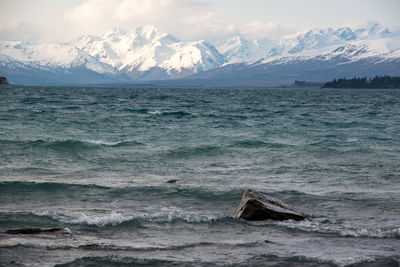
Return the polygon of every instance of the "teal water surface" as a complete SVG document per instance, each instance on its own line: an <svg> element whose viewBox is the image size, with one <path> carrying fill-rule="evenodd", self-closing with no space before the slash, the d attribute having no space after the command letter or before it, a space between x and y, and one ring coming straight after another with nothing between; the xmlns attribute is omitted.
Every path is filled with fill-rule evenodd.
<svg viewBox="0 0 400 267"><path fill-rule="evenodd" d="M256 89L168 89L32 87L11 86L0 89L0 266L51 266L62 264L68 266L169 265L340 266L364 266L375 263L379 266L399 266L400 257L400 90ZM232 217L245 188L251 188L278 198L311 216L313 220L302 222L246 222ZM60 227L65 230L54 234L22 235L5 234L5 230L29 227Z"/></svg>

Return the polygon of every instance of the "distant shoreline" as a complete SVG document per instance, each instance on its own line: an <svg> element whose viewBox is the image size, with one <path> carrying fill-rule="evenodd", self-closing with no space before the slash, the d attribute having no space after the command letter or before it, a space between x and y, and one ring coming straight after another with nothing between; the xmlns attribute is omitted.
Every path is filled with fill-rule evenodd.
<svg viewBox="0 0 400 267"><path fill-rule="evenodd" d="M188 89L211 90L211 89L218 90L283 90L322 90L337 89L362 90L366 89L371 90L400 90L400 86L396 88L364 88L342 87L340 88L315 86L304 86L288 85L266 86L232 86L228 85L224 86L206 86L202 87L192 86L153 86L149 85L145 86L135 85L84 85L80 84L74 85L35 85L13 84L0 84L0 86L5 86L9 88L20 87L33 87L40 88L38 87L49 88L83 88L88 89L105 88L116 89L120 88L143 89L176 89L183 90Z"/></svg>

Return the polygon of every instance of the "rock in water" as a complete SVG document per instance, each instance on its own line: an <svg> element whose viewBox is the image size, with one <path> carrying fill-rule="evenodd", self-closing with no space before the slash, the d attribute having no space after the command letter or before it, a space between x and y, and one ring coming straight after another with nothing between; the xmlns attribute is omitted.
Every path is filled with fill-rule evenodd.
<svg viewBox="0 0 400 267"><path fill-rule="evenodd" d="M9 84L7 78L5 77L0 77L0 84L4 85L8 85Z"/></svg>
<svg viewBox="0 0 400 267"><path fill-rule="evenodd" d="M287 205L278 200L252 190L246 189L244 193L241 201L235 213L235 217L250 221L263 220L269 219L279 221L288 220L290 219L298 221L306 219L306 216L300 213L295 211Z"/></svg>
<svg viewBox="0 0 400 267"><path fill-rule="evenodd" d="M47 233L51 233L61 231L64 229L60 228L23 228L21 229L17 229L7 230L6 233L9 234L34 234Z"/></svg>

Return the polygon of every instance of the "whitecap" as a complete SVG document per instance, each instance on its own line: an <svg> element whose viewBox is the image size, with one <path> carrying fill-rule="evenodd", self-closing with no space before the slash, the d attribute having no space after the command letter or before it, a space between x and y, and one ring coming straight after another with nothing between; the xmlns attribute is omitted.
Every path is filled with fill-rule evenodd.
<svg viewBox="0 0 400 267"><path fill-rule="evenodd" d="M52 218L61 222L72 224L84 224L100 226L105 226L110 225L114 226L130 220L134 219L134 217L126 215L113 211L109 214L103 215L90 215L83 213L71 213L65 214L57 212L51 211L46 211L44 212L35 212L33 213L39 216L47 216Z"/></svg>
<svg viewBox="0 0 400 267"><path fill-rule="evenodd" d="M365 228L357 229L346 229L339 231L340 236L357 237L368 237L379 238L396 237L400 237L400 227L398 228L391 229L381 228L369 229Z"/></svg>
<svg viewBox="0 0 400 267"><path fill-rule="evenodd" d="M151 111L147 112L152 115L159 115L164 114L160 111L153 111L149 112Z"/></svg>
<svg viewBox="0 0 400 267"><path fill-rule="evenodd" d="M216 222L217 218L217 216L211 215L206 215L188 214L184 211L174 207L175 208L163 208L164 211L168 211L167 221L169 222L173 222L177 220L182 220L189 223L211 223Z"/></svg>
<svg viewBox="0 0 400 267"><path fill-rule="evenodd" d="M99 145L113 146L121 144L124 141L117 141L113 142L100 140L85 140L85 142L86 142Z"/></svg>

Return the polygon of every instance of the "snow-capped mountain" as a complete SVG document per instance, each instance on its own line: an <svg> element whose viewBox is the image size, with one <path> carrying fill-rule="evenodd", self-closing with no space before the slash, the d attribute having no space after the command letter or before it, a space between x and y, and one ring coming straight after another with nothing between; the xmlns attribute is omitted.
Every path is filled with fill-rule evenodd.
<svg viewBox="0 0 400 267"><path fill-rule="evenodd" d="M388 28L377 23L372 26L373 27L362 28L358 28L354 30L354 34L355 34L357 39L379 39L384 38L391 37L396 34L391 33Z"/></svg>
<svg viewBox="0 0 400 267"><path fill-rule="evenodd" d="M0 41L0 54L7 56L9 59L9 63L22 64L44 69L51 69L53 68L68 69L83 67L99 73L114 73L114 68L97 60L83 51L71 44L66 43L52 44L35 44L23 42L16 42Z"/></svg>
<svg viewBox="0 0 400 267"><path fill-rule="evenodd" d="M97 84L172 79L203 79L228 82L241 80L245 82L251 80L286 82L296 79L326 79L336 77L394 74L400 75L398 64L400 57L400 34L391 32L379 23L370 27L358 28L343 27L336 29L315 29L283 37L278 40L248 40L240 36L214 42L214 45L204 41L184 42L167 33L161 32L153 26L139 27L129 33L119 29L109 31L100 36L85 35L66 43L54 43L36 44L25 42L0 41L0 74L9 78L12 83L31 84Z"/></svg>
<svg viewBox="0 0 400 267"><path fill-rule="evenodd" d="M220 53L225 57L227 63L236 63L240 62L257 60L266 56L266 52L273 48L277 41L267 39L257 40L248 40L240 36L235 36L226 40L216 41L215 46Z"/></svg>
<svg viewBox="0 0 400 267"><path fill-rule="evenodd" d="M194 82L209 86L229 85L242 86L251 83L252 86L261 86L283 84L292 84L296 80L305 80L313 82L319 82L335 79L333 78L372 77L378 75L400 75L400 37L394 38L374 39L370 40L362 39L343 43L340 45L332 45L318 49L306 51L299 53L288 54L284 56L267 57L257 61L224 65L215 69L196 74L188 77L186 81L188 86L193 84Z"/></svg>
<svg viewBox="0 0 400 267"><path fill-rule="evenodd" d="M329 28L327 29L313 29L308 31L282 37L278 40L270 40L266 39L260 40L248 40L239 36L216 42L215 47L225 56L228 63L234 63L258 60L262 58L271 58L279 56L285 56L328 48L342 45L350 41L361 40L372 40L388 38L396 36L396 34L390 32L389 29L379 24L374 24L373 26L364 28L357 28L353 30L349 27L344 27L336 29Z"/></svg>
<svg viewBox="0 0 400 267"><path fill-rule="evenodd" d="M96 59L100 62L107 64L117 70L128 74L134 78L143 78L149 75L156 68L159 76L161 71L165 73L163 78L174 77L174 78L193 73L210 69L218 66L224 63L224 59L214 47L204 41L192 42L183 42L169 34L159 32L156 27L148 26L146 27L138 27L134 31L127 33L119 29L114 30L106 33L101 37L84 36L75 41L77 47Z"/></svg>
<svg viewBox="0 0 400 267"><path fill-rule="evenodd" d="M12 80L13 73L20 73L24 71L56 72L62 76L63 72L67 78L73 69L81 69L83 82L86 82L83 76L86 72L97 74L101 74L110 81L127 81L141 79L143 80L177 78L214 68L224 63L225 59L212 45L204 41L190 42L182 42L169 34L159 32L155 27L149 26L147 27L138 27L134 31L126 33L119 29L112 30L101 36L93 36L87 35L67 43L51 44L35 44L23 42L14 42L0 41L0 70ZM88 76L87 82L97 83Z"/></svg>
<svg viewBox="0 0 400 267"><path fill-rule="evenodd" d="M51 44L35 44L24 42L16 42L0 41L0 72L11 79L12 83L27 84L72 84L91 83L95 81L98 83L102 83L114 81L123 81L125 76L120 74L112 67L99 61L73 45L67 43Z"/></svg>
<svg viewBox="0 0 400 267"><path fill-rule="evenodd" d="M370 28L361 28L354 31L351 28L347 27L340 28L335 30L331 28L327 29L314 29L306 32L298 33L294 35L287 36L280 39L276 46L268 52L267 57L280 56L285 56L308 51L320 49L337 45L342 45L349 41L360 40L372 40L385 38L395 36L386 28L379 24L375 24Z"/></svg>

